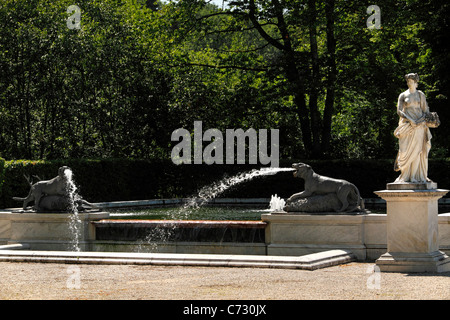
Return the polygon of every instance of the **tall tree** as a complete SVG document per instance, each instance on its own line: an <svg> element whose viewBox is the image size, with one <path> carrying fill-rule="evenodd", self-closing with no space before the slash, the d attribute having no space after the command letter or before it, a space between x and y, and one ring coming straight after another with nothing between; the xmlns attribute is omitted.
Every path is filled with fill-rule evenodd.
<svg viewBox="0 0 450 320"><path fill-rule="evenodd" d="M286 94L291 95L293 104L289 112L294 112L300 124L303 152L297 156L321 157L329 149L331 137L331 129L334 106L337 71L335 58L336 42L334 31L335 18L335 0L327 0L324 5L313 0L307 2L270 0L264 1L231 1L228 8L198 15L190 19L190 30L196 29L211 33L211 28L225 36L227 32L234 35L238 32L256 32L260 40L254 39L248 47L262 52L262 48L269 50L277 59L255 59L251 67L257 72L262 70L270 74L279 73L285 80ZM212 25L203 22L208 19L213 19L225 15L233 18L223 19L221 24ZM326 50L318 44L326 41ZM178 6L183 7L186 3L180 2ZM245 67L250 69L247 59ZM322 27L325 23L326 27L325 33ZM323 91L324 86L327 90L325 95ZM225 67L219 63L218 67Z"/></svg>

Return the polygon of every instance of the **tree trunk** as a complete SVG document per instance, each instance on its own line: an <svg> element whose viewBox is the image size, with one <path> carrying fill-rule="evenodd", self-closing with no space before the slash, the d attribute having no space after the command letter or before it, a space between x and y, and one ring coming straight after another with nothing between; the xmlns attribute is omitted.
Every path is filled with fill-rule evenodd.
<svg viewBox="0 0 450 320"><path fill-rule="evenodd" d="M306 91L303 79L299 72L294 51L291 44L289 32L286 23L284 19L283 8L279 0L273 0L272 2L277 19L277 25L282 38L282 42L280 42L266 33L259 23L256 17L256 6L254 0L250 0L249 5L249 11L248 15L249 19L262 37L270 44L283 52L284 57L284 61L283 65L287 80L290 84L291 89L294 96L294 104L296 105L302 133L302 138L307 156L312 152L313 147L310 120L310 115L305 97Z"/></svg>
<svg viewBox="0 0 450 320"><path fill-rule="evenodd" d="M302 135L302 139L307 156L309 156L313 148L312 138L308 107L306 103L305 94L305 89L302 78L299 73L295 60L295 56L292 53L288 55L286 63L286 77L291 85L292 90L294 97L294 103L297 108L296 109L299 118Z"/></svg>
<svg viewBox="0 0 450 320"><path fill-rule="evenodd" d="M335 90L337 73L335 53L336 47L336 40L334 34L334 25L335 21L334 16L335 0L327 0L325 4L325 10L327 25L326 24L327 44L328 55L327 64L328 69L326 89L326 96L323 120L322 145L322 150L325 152L330 148L332 116L334 110Z"/></svg>
<svg viewBox="0 0 450 320"><path fill-rule="evenodd" d="M312 138L312 150L310 150L313 158L317 158L321 156L321 139L320 135L321 117L318 108L318 92L320 84L318 45L317 44L317 36L316 21L317 19L316 0L308 0L309 26L309 36L310 40L312 72L311 77L312 80L309 95L309 107L311 120Z"/></svg>

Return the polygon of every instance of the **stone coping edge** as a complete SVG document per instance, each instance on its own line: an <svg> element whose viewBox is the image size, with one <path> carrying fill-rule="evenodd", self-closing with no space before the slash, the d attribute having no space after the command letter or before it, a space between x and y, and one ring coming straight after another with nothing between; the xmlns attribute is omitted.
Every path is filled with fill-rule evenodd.
<svg viewBox="0 0 450 320"><path fill-rule="evenodd" d="M91 264L125 264L183 266L236 267L286 268L293 269L314 270L318 269L356 261L356 256L351 252L347 250L332 250L300 256L275 256L253 255L232 255L210 254L181 254L159 253L136 253L114 252L80 252L58 251L0 250L0 262L19 262L52 263Z"/></svg>
<svg viewBox="0 0 450 320"><path fill-rule="evenodd" d="M103 209L123 208L134 207L170 206L187 203L190 200L186 198L175 198L171 199L156 199L140 200L124 201L102 202L97 202L93 204ZM208 204L215 205L269 205L270 199L268 198L217 198L208 200ZM385 200L378 198L364 198L365 204L386 204ZM450 198L439 199L439 204L450 205ZM22 208L6 208L0 210L4 212L9 212L20 209Z"/></svg>

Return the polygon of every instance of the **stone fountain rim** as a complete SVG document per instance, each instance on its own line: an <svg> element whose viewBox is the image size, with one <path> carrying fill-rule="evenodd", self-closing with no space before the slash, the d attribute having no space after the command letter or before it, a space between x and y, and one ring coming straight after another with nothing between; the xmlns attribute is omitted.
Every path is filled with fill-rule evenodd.
<svg viewBox="0 0 450 320"><path fill-rule="evenodd" d="M200 227L207 228L221 228L225 227L230 228L265 228L268 223L261 221L239 220L169 220L151 219L147 220L125 219L105 219L93 222L91 222L95 225L100 227L110 225L127 225L131 224L146 227L158 226L159 227L163 226L172 227L172 226L190 228Z"/></svg>

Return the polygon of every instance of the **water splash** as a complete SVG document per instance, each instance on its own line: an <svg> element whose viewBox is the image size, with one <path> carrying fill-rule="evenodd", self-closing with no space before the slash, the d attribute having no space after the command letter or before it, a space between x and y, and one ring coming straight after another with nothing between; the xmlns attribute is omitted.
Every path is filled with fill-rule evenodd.
<svg viewBox="0 0 450 320"><path fill-rule="evenodd" d="M79 244L80 232L82 227L82 223L80 218L78 214L78 208L75 201L79 198L77 191L77 187L73 179L73 173L71 169L65 169L64 174L66 178L66 192L69 198L69 209L72 214L70 215L69 220L69 228L73 239L71 245L71 250L77 252L81 251Z"/></svg>
<svg viewBox="0 0 450 320"><path fill-rule="evenodd" d="M270 211L278 211L283 210L284 207L286 203L285 204L285 200L277 196L277 194L273 195L272 194L271 200L269 204Z"/></svg>

